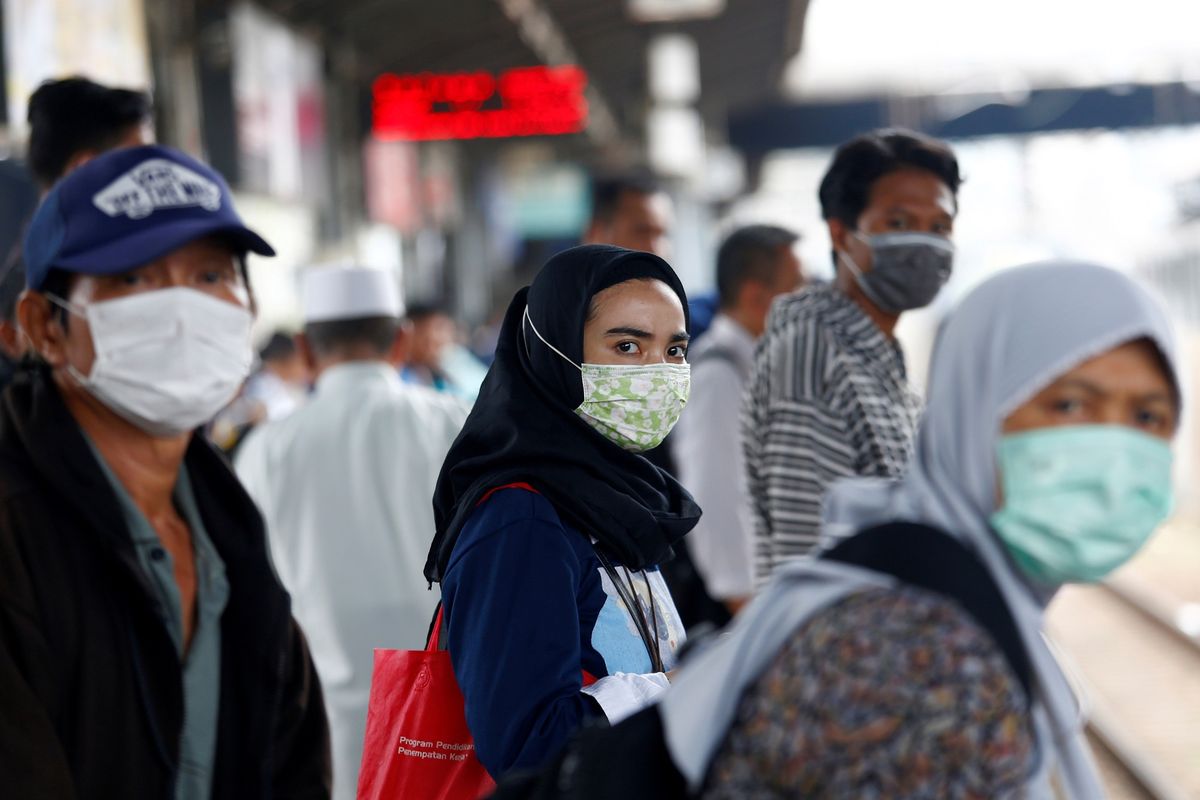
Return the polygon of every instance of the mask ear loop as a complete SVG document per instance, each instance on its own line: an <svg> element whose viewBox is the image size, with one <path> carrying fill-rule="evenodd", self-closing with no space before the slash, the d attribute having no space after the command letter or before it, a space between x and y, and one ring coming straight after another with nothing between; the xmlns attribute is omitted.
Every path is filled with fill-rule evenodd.
<svg viewBox="0 0 1200 800"><path fill-rule="evenodd" d="M43 294L50 303L73 315L83 319L87 319L86 308L47 292ZM73 364L67 363L66 368L67 374L83 388L89 389L90 385L88 377L83 375Z"/></svg>
<svg viewBox="0 0 1200 800"><path fill-rule="evenodd" d="M856 280L861 282L863 278L863 273L854 260L845 252L839 251L838 254L844 265L848 267L856 279Z"/></svg>
<svg viewBox="0 0 1200 800"><path fill-rule="evenodd" d="M87 319L86 308L78 305L56 295L48 292L44 294L48 301L57 306L68 313L83 319Z"/></svg>
<svg viewBox="0 0 1200 800"><path fill-rule="evenodd" d="M538 331L531 318L527 304L523 314L523 319L529 326L540 341L562 358L581 372L582 372L582 367L574 362L559 350L547 341ZM529 350L527 338L525 338L526 349L528 354Z"/></svg>
<svg viewBox="0 0 1200 800"><path fill-rule="evenodd" d="M847 266L857 283L862 284L863 280L863 270L859 268L858 264L850 257L850 253L838 250L838 259ZM871 247L871 240L856 230L851 230L850 235L867 246Z"/></svg>
<svg viewBox="0 0 1200 800"><path fill-rule="evenodd" d="M849 269L858 281L861 282L864 274L859 266L850 256L846 251L839 251L838 255ZM858 231L853 230L848 233L874 252L874 249L871 240Z"/></svg>
<svg viewBox="0 0 1200 800"><path fill-rule="evenodd" d="M856 283L869 300L877 306L882 309L882 305L873 289L869 288L869 283L865 280L864 275L860 268L847 252L839 251L838 254L844 264L848 267L855 279ZM873 247L868 239L854 230L850 233L869 247Z"/></svg>

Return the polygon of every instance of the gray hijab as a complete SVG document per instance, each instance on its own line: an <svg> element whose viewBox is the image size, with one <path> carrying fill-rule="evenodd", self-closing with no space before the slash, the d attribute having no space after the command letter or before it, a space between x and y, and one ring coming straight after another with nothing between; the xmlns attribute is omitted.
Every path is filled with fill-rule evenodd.
<svg viewBox="0 0 1200 800"><path fill-rule="evenodd" d="M987 522L995 510L996 477L995 450L1004 418L1068 370L1121 344L1146 337L1158 346L1178 387L1172 331L1161 307L1146 290L1119 272L1090 264L1053 262L1012 269L985 282L964 299L941 329L933 361L928 402L907 476L896 482L856 478L836 485L825 498L826 543L895 519L925 523L953 534L973 550L991 573L1015 618L1034 670L1034 722L1041 756L1039 774L1030 781L1036 797L1047 793L1052 772L1071 798L1094 798L1104 794L1083 737L1081 709L1042 634L1044 607L1058 587L1030 585L1011 561ZM894 586L891 577L839 564L802 559L783 569L735 623L728 638L696 655L661 703L669 751L694 790L701 785L713 754L732 722L742 692L759 676L795 629L835 599L869 588Z"/></svg>

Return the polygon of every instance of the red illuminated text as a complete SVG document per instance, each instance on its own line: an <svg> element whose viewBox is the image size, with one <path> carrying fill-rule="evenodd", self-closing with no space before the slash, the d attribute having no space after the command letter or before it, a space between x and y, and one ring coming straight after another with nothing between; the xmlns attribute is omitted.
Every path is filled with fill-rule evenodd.
<svg viewBox="0 0 1200 800"><path fill-rule="evenodd" d="M449 74L383 75L373 85L373 133L381 140L426 140L498 138L540 135L562 135L580 132L586 125L585 72L576 66L513 68L496 76L486 72Z"/></svg>

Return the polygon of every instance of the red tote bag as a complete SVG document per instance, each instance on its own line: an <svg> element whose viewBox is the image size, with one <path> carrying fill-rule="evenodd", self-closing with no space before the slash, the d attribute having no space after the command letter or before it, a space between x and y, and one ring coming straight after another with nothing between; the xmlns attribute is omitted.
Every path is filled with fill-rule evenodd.
<svg viewBox="0 0 1200 800"><path fill-rule="evenodd" d="M477 800L490 794L496 785L476 757L473 740L466 723L463 697L454 675L448 652L437 649L443 617L440 606L426 650L412 651L376 649L361 767L357 795L358 800Z"/></svg>

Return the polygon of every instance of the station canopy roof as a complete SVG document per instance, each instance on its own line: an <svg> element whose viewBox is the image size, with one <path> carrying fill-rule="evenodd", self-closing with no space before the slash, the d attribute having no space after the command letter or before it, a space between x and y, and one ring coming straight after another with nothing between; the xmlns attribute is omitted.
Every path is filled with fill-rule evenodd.
<svg viewBox="0 0 1200 800"><path fill-rule="evenodd" d="M484 70L494 72L527 65L575 63L588 73L594 126L602 116L603 137L639 139L641 116L647 106L647 45L657 33L683 32L695 38L700 58L701 96L697 106L709 122L723 128L727 112L782 97L785 68L798 51L808 0L487 0L432 2L428 0L260 0L261 4L301 30L312 28L325 40L349 44L356 61L355 69L366 83L381 73L446 73ZM718 11L711 17L654 21L635 18L630 8L640 3L678 9L707 6Z"/></svg>

